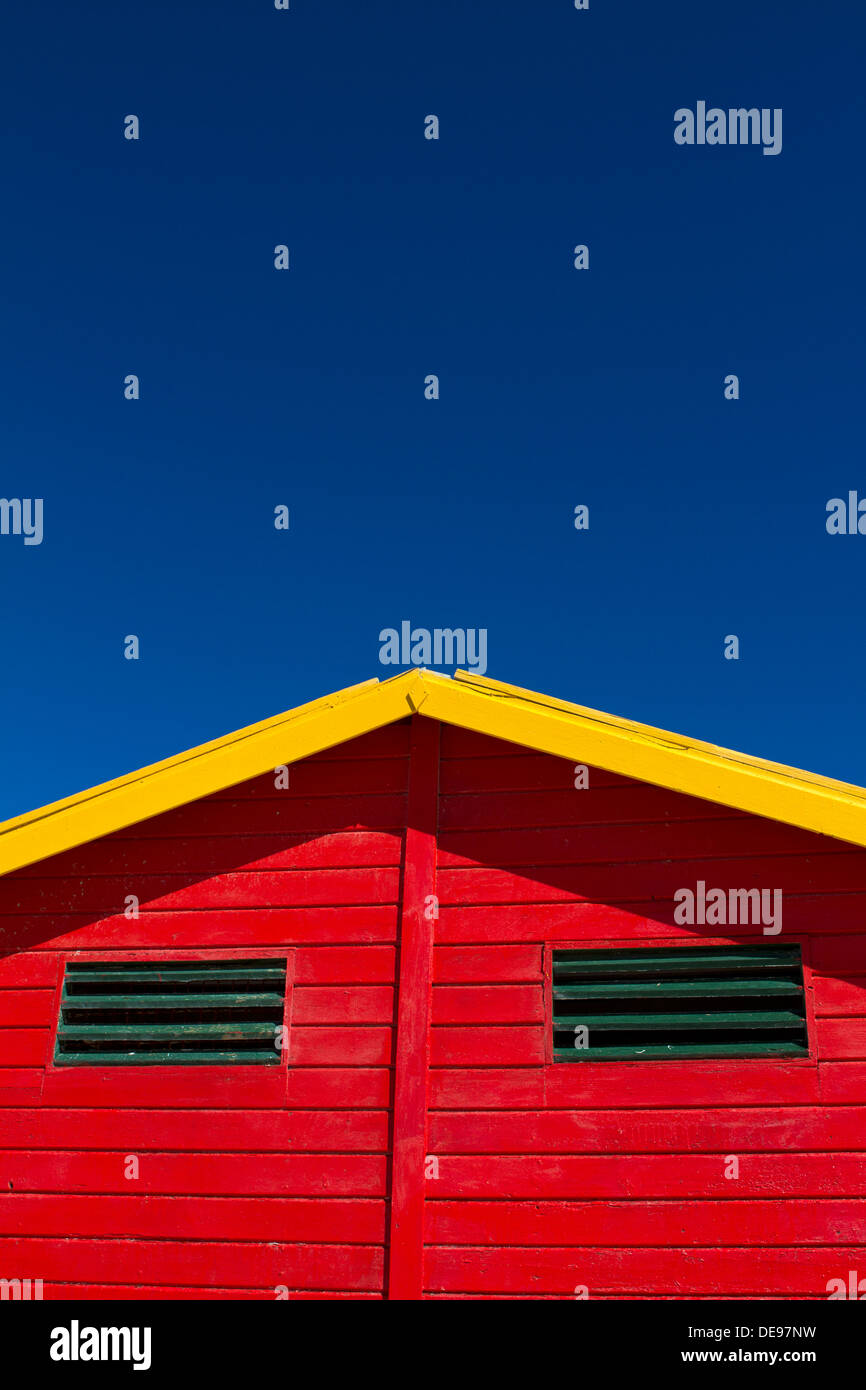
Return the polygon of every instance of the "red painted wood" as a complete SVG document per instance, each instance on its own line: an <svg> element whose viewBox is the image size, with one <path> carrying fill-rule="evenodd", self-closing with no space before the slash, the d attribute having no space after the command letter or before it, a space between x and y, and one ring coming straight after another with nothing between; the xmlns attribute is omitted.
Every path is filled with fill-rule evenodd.
<svg viewBox="0 0 866 1390"><path fill-rule="evenodd" d="M43 1284L43 1301L79 1301L84 1300L107 1301L186 1301L274 1301L277 1297L277 1287L193 1286L134 1284L62 1283L58 1281L48 1281ZM303 1288L289 1288L289 1297L292 1302L309 1301L381 1301L382 1293L343 1289L310 1290Z"/></svg>
<svg viewBox="0 0 866 1390"><path fill-rule="evenodd" d="M228 1110L267 1107L381 1108L390 1105L391 1077L387 1067L296 1066L294 1061L286 1075L276 1075L276 1069L234 1069L230 1072L209 1068L59 1068L46 1073L40 1084L42 1073L33 1069L0 1068L0 1107L4 1106L4 1078L8 1075L10 1088L35 1087L46 1104L54 1106L99 1105L121 1109L129 1106L207 1108L219 1105Z"/></svg>
<svg viewBox="0 0 866 1390"><path fill-rule="evenodd" d="M532 1292L511 1293L507 1292L487 1293L468 1293L460 1291L441 1292L428 1290L424 1296L431 1301L482 1301L492 1298L504 1301L552 1301L572 1296L551 1293L539 1294ZM632 1301L675 1301L692 1302L707 1301L718 1302L719 1294L695 1294L691 1293L675 1294L655 1293L646 1295L629 1293L627 1297ZM758 1302L763 1301L778 1302L780 1296L776 1294L741 1294L725 1292L724 1301ZM593 1302L618 1301L624 1295L601 1292L593 1295ZM823 1297L827 1295L789 1294L785 1293L785 1301L813 1301L816 1296Z"/></svg>
<svg viewBox="0 0 866 1390"><path fill-rule="evenodd" d="M400 944L400 954L388 1293L392 1300L419 1300L423 1291L424 1164L426 1151L427 1091L429 1068L433 941L434 930L431 906L436 890L436 848L439 746L439 725L414 716L410 738L409 804L406 834Z"/></svg>
<svg viewBox="0 0 866 1390"><path fill-rule="evenodd" d="M36 1099L40 1095L42 1086L43 1072L41 1068L22 1068L4 1065L0 1067L0 1107L12 1104L30 1103L22 1100L18 1093L25 1091L35 1091ZM9 1099L12 1092L16 1093L14 1099Z"/></svg>
<svg viewBox="0 0 866 1390"><path fill-rule="evenodd" d="M299 947L296 953L296 983L301 986L312 984L370 984L393 983L395 975L396 956L394 947L363 946L359 944L348 947L332 946Z"/></svg>
<svg viewBox="0 0 866 1390"><path fill-rule="evenodd" d="M5 1066L18 1067L45 1066L49 1037L49 1028L22 1028L0 1028L0 1055Z"/></svg>
<svg viewBox="0 0 866 1390"><path fill-rule="evenodd" d="M844 1059L861 1060L866 1059L866 1017L851 1017L849 1018L818 1018L816 1026L819 1054L824 1060L840 1060Z"/></svg>
<svg viewBox="0 0 866 1390"><path fill-rule="evenodd" d="M474 865L554 865L631 863L664 860L686 861L693 859L712 861L776 854L804 854L812 858L826 856L829 861L847 850L837 842L818 840L805 831L776 822L758 822L749 817L731 817L715 820L666 822L642 824L588 825L525 829L517 826L499 830L456 830L440 836L440 868Z"/></svg>
<svg viewBox="0 0 866 1390"><path fill-rule="evenodd" d="M544 1011L541 983L537 985L497 985L485 988L474 985L447 986L438 984L433 991L433 1022L438 1023L522 1024L527 1023L543 1023Z"/></svg>
<svg viewBox="0 0 866 1390"><path fill-rule="evenodd" d="M441 730L441 758L443 765L448 760L464 758L475 758L524 756L530 755L523 746L443 723Z"/></svg>
<svg viewBox="0 0 866 1390"><path fill-rule="evenodd" d="M303 987L296 992L294 1000L294 1020L297 1025L327 1023L386 1024L390 1026L394 1023L394 988L385 986L375 987L359 985L335 987Z"/></svg>
<svg viewBox="0 0 866 1390"><path fill-rule="evenodd" d="M59 978L60 960L59 955L32 951L25 954L0 955L0 989L20 987L55 989Z"/></svg>
<svg viewBox="0 0 866 1390"><path fill-rule="evenodd" d="M528 1062L540 1064L544 1061L543 1026L438 1026L432 1029L431 1061L433 1066L462 1065L472 1067L490 1065L523 1065Z"/></svg>
<svg viewBox="0 0 866 1390"><path fill-rule="evenodd" d="M532 941L553 943L603 939L611 945L662 936L680 937L698 944L703 936L714 934L714 927L685 927L674 922L673 899L623 905L616 902L547 902L514 904L442 906L437 935L443 944ZM816 932L829 915L822 895L785 896L783 914L785 940ZM841 894L832 900L832 923L834 931L862 932L866 914L866 895ZM729 925L724 928L729 939L754 935L753 925Z"/></svg>
<svg viewBox="0 0 866 1390"><path fill-rule="evenodd" d="M119 1237L126 1236L174 1240L228 1240L294 1242L306 1241L384 1245L387 1207L383 1198L231 1197L51 1194L13 1193L0 1194L0 1235Z"/></svg>
<svg viewBox="0 0 866 1390"><path fill-rule="evenodd" d="M828 1104L844 1102L851 1088L851 1101L866 1101L866 1067L856 1084L854 1074L857 1064L815 1067L807 1063L775 1063L770 1091L765 1062L748 1060L721 1064L713 1061L665 1062L660 1074L660 1064L635 1062L528 1067L434 1068L431 1074L431 1107L448 1109L579 1108L678 1106L702 1107L751 1104L804 1105L819 1103L819 1074L821 1079L820 1099ZM845 1077L837 1078L841 1066L845 1065Z"/></svg>
<svg viewBox="0 0 866 1390"><path fill-rule="evenodd" d="M861 930L861 935L855 938L845 935L839 936L822 933L815 937L812 949L813 968L818 974L831 975L866 974L866 930ZM832 919L827 928L828 933L838 928L838 900L834 900Z"/></svg>
<svg viewBox="0 0 866 1390"><path fill-rule="evenodd" d="M853 1247L801 1248L691 1250L687 1249L615 1250L572 1248L522 1250L517 1259L512 1249L433 1248L428 1252L429 1288L444 1291L552 1292L569 1298L579 1286L589 1287L590 1297L601 1291L627 1295L636 1286L649 1293L700 1293L726 1297L731 1292L781 1296L784 1290L827 1298L827 1279L847 1276L847 1271L864 1262L866 1244Z"/></svg>
<svg viewBox="0 0 866 1390"><path fill-rule="evenodd" d="M60 903L66 911L83 911L101 914L123 911L127 893L136 893L143 911L172 911L231 908L262 908L381 903L395 903L399 895L399 870L395 868L346 868L321 871L292 871L234 872L197 880L188 875L163 877L144 875L116 878L0 880L0 910L7 914L54 913Z"/></svg>
<svg viewBox="0 0 866 1390"><path fill-rule="evenodd" d="M540 903L567 900L604 902L643 902L649 897L659 897L673 903L675 892L704 880L709 888L759 888L780 889L785 894L825 891L847 891L866 882L866 854L837 854L810 859L800 856L753 857L747 860L719 860L708 869L706 861L682 861L629 864L529 867L514 870L483 867L455 869L441 868L439 874L439 892L443 907L458 904Z"/></svg>
<svg viewBox="0 0 866 1390"><path fill-rule="evenodd" d="M20 1254L45 1281L45 1297L274 1297L275 1284L288 1284L292 1299L420 1297L425 1207L428 1297L567 1299L581 1282L598 1298L826 1298L826 1281L866 1258L866 855L836 841L591 769L589 791L573 789L573 765L456 729L441 730L441 761L418 745L436 726L416 717L293 766L285 793L266 776L0 880L0 1263ZM702 877L709 886L784 888L784 942L801 941L810 965L817 1061L547 1064L543 954L554 944L621 945L719 940L719 928L674 925L672 891ZM47 1068L63 951L136 952L149 959L200 950L296 951L290 1068ZM434 880L437 840L442 906L430 970L430 933L416 913ZM122 916L123 897L143 885L140 918ZM757 940L754 926L724 927L723 941ZM440 1173L419 1186L427 1151L438 1157ZM739 1179L724 1178L725 1155L740 1157ZM126 1155L139 1156L139 1180L123 1177ZM438 772L442 831L435 833Z"/></svg>
<svg viewBox="0 0 866 1390"><path fill-rule="evenodd" d="M392 1076L388 1068L346 1067L314 1068L293 1066L289 1069L288 1086L288 1105L293 1106L319 1106L338 1108L388 1107L391 1103Z"/></svg>
<svg viewBox="0 0 866 1390"><path fill-rule="evenodd" d="M464 1111L434 1112L431 1117L429 1151L444 1154L533 1154L716 1152L746 1153L778 1151L866 1152L866 1116L862 1107L759 1107L677 1110L664 1108L596 1111L592 1110Z"/></svg>
<svg viewBox="0 0 866 1390"><path fill-rule="evenodd" d="M806 1202L791 1199L657 1202L645 1201L462 1201L432 1200L428 1202L428 1239L431 1244L540 1247L566 1245L618 1247L740 1245L744 1246L854 1244L863 1242L866 1229L866 1199L823 1198Z"/></svg>
<svg viewBox="0 0 866 1390"><path fill-rule="evenodd" d="M307 1289L338 1289L355 1287L370 1291L381 1289L383 1254L380 1247L357 1245L206 1242L175 1243L138 1240L33 1238L23 1242L14 1237L0 1237L0 1267L21 1269L22 1257L32 1269L41 1269L43 1280L68 1279L72 1270L79 1280L103 1280L107 1282L146 1282L162 1272L166 1282L254 1286L294 1284Z"/></svg>
<svg viewBox="0 0 866 1390"><path fill-rule="evenodd" d="M411 721L408 716L406 719L370 732L352 740L325 750L310 757L306 762L317 765L334 761L343 762L348 759L394 757L407 758L409 749L409 730Z"/></svg>
<svg viewBox="0 0 866 1390"><path fill-rule="evenodd" d="M229 1288L235 1296L274 1298L274 1284L289 1284L292 1297L381 1297L384 1278L390 1167L394 993L408 744L406 727L374 737L380 756L368 757L362 740L351 765L334 756L295 766L285 798L253 785L195 804L28 869L0 884L0 944L15 953L0 956L0 1233L21 1237L29 1257L37 1250L47 1296L178 1296ZM197 958L202 954L275 952L299 946L289 1071L263 1068L41 1068L48 1055L63 951ZM243 1260L272 1260L281 1266L279 1281L269 1269L242 1271ZM128 920L120 911L130 891L141 897L141 916ZM123 1165L131 1154L140 1160L138 1179L126 1178ZM231 1258L239 1241L244 1252L240 1267ZM0 1240L0 1260L14 1247ZM198 1267L184 1268L189 1249Z"/></svg>
<svg viewBox="0 0 866 1390"><path fill-rule="evenodd" d="M41 1089L42 1101L52 1106L161 1107L212 1108L218 1104L228 1111L262 1107L345 1108L388 1108L391 1095L391 1076L387 1067L297 1066L293 1060L287 1075L275 1075L275 1069L234 1069L229 1071L207 1068L59 1068L46 1073L41 1083L42 1073L33 1069L0 1068L0 1107L4 1106L4 1077L9 1074L9 1086ZM197 1123L195 1116L190 1116L191 1127Z"/></svg>
<svg viewBox="0 0 866 1390"><path fill-rule="evenodd" d="M296 1026L293 1031L292 1065L317 1067L322 1065L364 1067L390 1065L392 1060L392 1028L363 1025L354 1027Z"/></svg>
<svg viewBox="0 0 866 1390"><path fill-rule="evenodd" d="M854 1061L841 1062L820 1062L818 1069L819 1087L821 1099L826 1104L855 1103L866 1104L866 1063Z"/></svg>
<svg viewBox="0 0 866 1390"><path fill-rule="evenodd" d="M543 754L522 753L517 749L498 756L455 758L443 758L440 779L440 789L443 795L471 792L499 792L547 789L553 790L574 789L575 764L569 760L553 758ZM622 786L628 780L615 774L593 767L587 770L591 787L606 786Z"/></svg>
<svg viewBox="0 0 866 1390"><path fill-rule="evenodd" d="M710 802L640 783L633 783L618 787L604 787L590 791L566 790L483 795L461 794L441 798L440 827L442 831L562 825L595 825L622 822L717 819L724 814L723 809Z"/></svg>
<svg viewBox="0 0 866 1390"><path fill-rule="evenodd" d="M45 1072L42 1088L43 1104L56 1106L157 1107L183 1106L191 1109L221 1107L233 1109L286 1106L288 1086L290 1104L294 1077L292 1069L287 1074L282 1068L240 1067L227 1069L207 1067L148 1067L53 1067Z"/></svg>
<svg viewBox="0 0 866 1390"><path fill-rule="evenodd" d="M473 947L435 945L434 950L434 982L443 984L468 983L527 982L542 979L542 951L536 946L504 945Z"/></svg>
<svg viewBox="0 0 866 1390"><path fill-rule="evenodd" d="M31 945L66 951L79 949L109 952L130 948L150 949L158 953L166 942L177 948L195 948L204 940L214 947L278 947L295 944L355 942L359 944L396 941L397 913L395 905L328 907L190 910L179 912L142 911L138 919L128 919L120 914L94 920L83 914L74 915L14 916L4 918L4 940L22 950Z"/></svg>
<svg viewBox="0 0 866 1390"><path fill-rule="evenodd" d="M235 800L248 797L256 799L269 798L280 800L301 796L363 796L386 793L404 794L406 790L406 760L404 756L395 758L336 759L329 761L304 760L288 766L288 787L276 787L279 778L273 772L214 794L213 800Z"/></svg>
<svg viewBox="0 0 866 1390"><path fill-rule="evenodd" d="M546 1074L544 1068L537 1066L474 1068L435 1066L431 1068L429 1098L430 1110L441 1108L492 1108L543 1107L545 1103Z"/></svg>
<svg viewBox="0 0 866 1390"><path fill-rule="evenodd" d="M519 1156L445 1156L439 1158L439 1175L433 1195L443 1198L571 1198L575 1197L613 1199L629 1197L667 1199L809 1197L866 1195L866 1153L742 1153L738 1180L725 1179L726 1156L689 1153L597 1156L532 1154Z"/></svg>
<svg viewBox="0 0 866 1390"><path fill-rule="evenodd" d="M246 1108L235 1113L227 1125L225 1109L199 1109L192 1124L187 1110L98 1108L82 1106L74 1108L23 1108L0 1112L0 1149L65 1149L92 1150L124 1148L131 1152L157 1151L298 1152L387 1152L389 1135L388 1110L335 1109L261 1110Z"/></svg>
<svg viewBox="0 0 866 1390"><path fill-rule="evenodd" d="M23 1150L1 1150L0 1155L0 1189L21 1192L73 1192L141 1194L150 1193L185 1195L191 1193L231 1196L337 1196L384 1197L387 1191L387 1160L384 1155L364 1154L210 1153L140 1153L138 1180L126 1177L125 1166L128 1150L102 1151L53 1150L30 1153Z"/></svg>
<svg viewBox="0 0 866 1390"><path fill-rule="evenodd" d="M26 868L4 881L14 883L36 879L96 877L135 874L155 876L181 872L188 876L220 873L231 870L319 869L400 865L403 835L393 831L351 830L313 836L292 835L178 836L167 838L112 838L90 844Z"/></svg>
<svg viewBox="0 0 866 1390"><path fill-rule="evenodd" d="M277 799L205 799L154 818L147 823L151 834L159 838L176 835L231 836L241 835L319 833L357 829L398 829L405 823L406 805L405 796L379 795L368 797L317 797ZM139 839L142 833L141 826L137 825L118 833L118 838Z"/></svg>
<svg viewBox="0 0 866 1390"><path fill-rule="evenodd" d="M0 989L0 1018L5 1026L21 1027L32 1026L49 1028L51 1023L54 994L54 989Z"/></svg>
<svg viewBox="0 0 866 1390"><path fill-rule="evenodd" d="M816 1013L820 1015L832 1015L845 1016L866 1014L866 975L852 976L845 978L836 978L813 975Z"/></svg>

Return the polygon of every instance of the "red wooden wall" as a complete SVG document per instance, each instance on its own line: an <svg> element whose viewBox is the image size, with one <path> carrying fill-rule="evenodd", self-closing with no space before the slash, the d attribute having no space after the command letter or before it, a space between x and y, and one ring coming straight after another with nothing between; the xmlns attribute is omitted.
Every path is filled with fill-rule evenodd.
<svg viewBox="0 0 866 1390"><path fill-rule="evenodd" d="M429 1148L439 1159L439 1178L427 1181L426 1287L434 1297L571 1297L584 1285L592 1298L827 1297L827 1281L866 1264L866 853L831 840L592 769L587 790L575 790L572 765L447 727L441 749L438 889L442 905L436 936ZM673 926L673 892L702 878L714 887L782 887L783 933L766 941L803 941L812 962L818 1058L809 1062L615 1062L544 1065L543 954L548 943L630 944L651 939L744 939L755 928L689 928ZM726 1155L740 1156L739 1180L724 1179Z"/></svg>
<svg viewBox="0 0 866 1390"><path fill-rule="evenodd" d="M592 1297L826 1297L826 1283L866 1264L866 853L831 840L590 769L588 790L575 790L572 764L443 727L437 798L435 725L415 719L294 765L284 792L267 776L0 880L0 1278L43 1278L46 1297L273 1297L281 1285L295 1298L466 1297L571 1297L584 1285ZM810 968L817 1056L811 1060L545 1064L545 950L560 944L755 938L755 928L687 928L673 925L673 892L702 878L712 887L782 887L785 931L764 941L802 941ZM71 951L231 949L286 949L294 979L288 1073L271 1068L53 1068L49 1047L63 956ZM433 982L429 1080L425 1060L431 938ZM439 896L439 918L430 924L420 909L429 891ZM122 916L127 893L142 901L137 921ZM739 1179L724 1178L726 1156L740 1157ZM124 1159L139 1156L139 1179L124 1177Z"/></svg>
<svg viewBox="0 0 866 1390"><path fill-rule="evenodd" d="M270 775L0 880L0 1022L0 1277L43 1278L45 1297L274 1298L279 1285L295 1298L380 1298L385 1274L397 921L408 768L408 722L291 767L289 789L277 791ZM200 948L292 948L294 970L289 1069L278 1091L273 1068L151 1067L45 1069L63 952L140 948L159 953ZM141 897L138 921L121 914L128 893ZM124 1157L139 1156L139 1180L124 1178Z"/></svg>

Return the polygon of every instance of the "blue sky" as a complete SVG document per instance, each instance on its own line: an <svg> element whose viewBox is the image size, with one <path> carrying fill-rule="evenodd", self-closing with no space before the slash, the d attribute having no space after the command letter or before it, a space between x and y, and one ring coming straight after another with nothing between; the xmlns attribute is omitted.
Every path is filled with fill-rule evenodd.
<svg viewBox="0 0 866 1390"><path fill-rule="evenodd" d="M42 545L0 535L3 623L1 815L14 815L369 676L395 674L379 664L379 630L396 626L487 628L489 676L848 780L866 783L862 709L866 536L827 536L826 500L866 486L863 452L863 10L851 0L731 0L724 6L596 0L582 13L569 1L292 0L289 13L264 0L66 4L53 0L4 17L0 88L4 143L1 496L45 499ZM783 150L675 145L674 110L697 104L783 108ZM291 269L274 270L274 245L290 246ZM590 246L590 270L573 269L575 244ZM590 506L590 530L574 531L576 504ZM740 400L724 400L724 376L739 375ZM140 376L141 399L124 400L126 374ZM275 505L290 507L290 530L273 529ZM125 635L140 637L140 660L123 659ZM440 400L424 400L426 374L440 376ZM724 638L739 635L740 660L724 660ZM440 140L424 140L426 115L439 115ZM128 113L141 120L139 141L122 137Z"/></svg>

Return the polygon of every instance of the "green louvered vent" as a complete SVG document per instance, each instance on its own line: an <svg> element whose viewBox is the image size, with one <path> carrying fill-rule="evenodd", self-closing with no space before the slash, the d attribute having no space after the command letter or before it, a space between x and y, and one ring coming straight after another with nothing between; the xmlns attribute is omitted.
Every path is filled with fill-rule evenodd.
<svg viewBox="0 0 866 1390"><path fill-rule="evenodd" d="M59 1065L279 1064L280 1053L275 1045L276 1030L282 1026L286 980L286 959L128 962L66 962L54 1062Z"/></svg>
<svg viewBox="0 0 866 1390"><path fill-rule="evenodd" d="M553 1039L555 1060L567 1062L672 1058L803 1057L809 1055L802 966L799 946L617 950L555 950L553 954Z"/></svg>

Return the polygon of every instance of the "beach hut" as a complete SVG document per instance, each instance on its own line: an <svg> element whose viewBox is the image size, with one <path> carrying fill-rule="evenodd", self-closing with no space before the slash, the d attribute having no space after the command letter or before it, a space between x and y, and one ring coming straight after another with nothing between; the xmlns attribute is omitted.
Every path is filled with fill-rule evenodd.
<svg viewBox="0 0 866 1390"><path fill-rule="evenodd" d="M866 1287L866 791L472 675L412 671L337 693L0 826L0 1281L2 1297L279 1299L562 1298L828 1298Z"/></svg>

